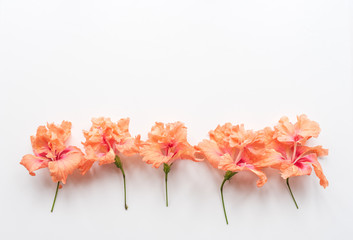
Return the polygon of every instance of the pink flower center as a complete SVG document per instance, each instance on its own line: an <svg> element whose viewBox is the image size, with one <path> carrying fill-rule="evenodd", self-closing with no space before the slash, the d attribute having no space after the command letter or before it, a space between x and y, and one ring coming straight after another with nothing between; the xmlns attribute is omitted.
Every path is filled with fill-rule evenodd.
<svg viewBox="0 0 353 240"><path fill-rule="evenodd" d="M173 152L172 158L173 157L177 154L178 150L176 147L176 143L174 142L169 142L164 148L163 150L162 148L162 152L163 152L165 156L168 156L170 152Z"/></svg>

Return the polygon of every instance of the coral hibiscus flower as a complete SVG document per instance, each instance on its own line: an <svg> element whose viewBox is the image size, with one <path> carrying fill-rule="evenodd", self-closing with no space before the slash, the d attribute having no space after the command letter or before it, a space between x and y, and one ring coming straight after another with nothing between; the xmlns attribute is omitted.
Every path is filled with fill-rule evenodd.
<svg viewBox="0 0 353 240"><path fill-rule="evenodd" d="M245 130L243 125L238 125L234 126L230 123L227 123L222 126L218 125L216 129L209 132L210 140L205 139L195 147L210 163L214 168L221 169L225 171L224 179L220 187L222 202L226 222L228 225L228 221L225 208L223 194L223 187L225 182L230 179L236 174L241 171L249 171L257 175L259 178L256 185L259 187L263 186L267 180L266 175L260 170L264 167L266 167L272 164L273 154L276 153L272 150L265 149L265 144L263 140L263 133L260 131L256 132L251 130Z"/></svg>
<svg viewBox="0 0 353 240"><path fill-rule="evenodd" d="M58 191L61 187L60 182L65 184L68 175L73 173L76 168L78 168L83 158L83 154L79 148L72 146L66 146L65 144L71 133L71 123L67 121L63 121L60 126L53 124L47 124L47 126L39 126L37 130L36 136L31 136L32 147L34 155L28 154L23 157L20 163L25 166L31 175L35 176L34 170L35 171L39 169L48 167L52 180L57 183L57 187L51 211L53 212L54 207Z"/></svg>
<svg viewBox="0 0 353 240"><path fill-rule="evenodd" d="M125 208L127 211L128 207L126 201L126 185L125 174L122 162L119 156L121 154L128 156L130 156L139 152L140 138L139 134L136 138L133 138L129 132L129 118L121 119L116 123L113 123L110 118L105 118L101 117L92 119L92 126L89 131L83 131L86 141L82 143L85 147L86 155L85 159L79 168L83 174L89 170L95 161L98 161L99 165L114 163L122 172L124 184L124 198Z"/></svg>
<svg viewBox="0 0 353 240"><path fill-rule="evenodd" d="M266 130L266 135L268 147L274 149L278 154L276 158L276 163L272 167L280 170L282 178L284 178L297 209L298 207L289 184L289 178L295 176L310 175L313 167L316 174L320 180L320 184L325 188L328 186L328 182L318 161L318 157L326 156L329 152L321 146L310 147L305 145L308 139L319 136L320 130L319 124L308 119L304 114L297 117L297 122L293 125L287 117L282 117L274 128L274 131L268 128Z"/></svg>
<svg viewBox="0 0 353 240"><path fill-rule="evenodd" d="M166 200L166 205L168 208L168 192L167 183L168 175L171 166L176 160L181 159L189 159L195 161L199 161L201 160L194 157L195 149L187 142L187 129L183 123L179 122L164 124L165 123L156 122L156 123L148 134L148 140L142 144L140 151L144 161L149 164L152 164L152 167L159 168L162 163L165 174Z"/></svg>

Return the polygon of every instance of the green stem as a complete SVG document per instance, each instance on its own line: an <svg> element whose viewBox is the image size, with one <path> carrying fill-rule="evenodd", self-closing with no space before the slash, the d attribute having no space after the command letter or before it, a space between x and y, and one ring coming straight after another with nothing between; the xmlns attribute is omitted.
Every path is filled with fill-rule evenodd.
<svg viewBox="0 0 353 240"><path fill-rule="evenodd" d="M123 168L122 167L120 168L123 176L124 186L124 196L125 210L129 209L128 208L126 198L126 183L125 174Z"/></svg>
<svg viewBox="0 0 353 240"><path fill-rule="evenodd" d="M168 186L167 185L168 173L165 173L165 182L166 196L166 207L168 207Z"/></svg>
<svg viewBox="0 0 353 240"><path fill-rule="evenodd" d="M60 181L58 181L55 195L51 210L52 213L55 205L55 204L58 192L59 187L60 185Z"/></svg>
<svg viewBox="0 0 353 240"><path fill-rule="evenodd" d="M229 181L236 173L237 175L237 172L227 171L224 176L224 179L222 183L220 188L222 201L223 209L225 217L225 219L228 226L228 221L225 207L223 193L223 187L226 181L228 180Z"/></svg>
<svg viewBox="0 0 353 240"><path fill-rule="evenodd" d="M124 188L124 198L125 210L129 209L128 208L126 201L126 182L125 173L123 169L123 165L121 160L120 159L118 155L116 155L115 158L115 164L121 171L123 176Z"/></svg>
<svg viewBox="0 0 353 240"><path fill-rule="evenodd" d="M164 162L164 166L163 170L165 173L165 180L166 196L166 207L168 207L168 188L167 186L168 174L170 170L170 168L173 163L170 165L169 165L165 163Z"/></svg>
<svg viewBox="0 0 353 240"><path fill-rule="evenodd" d="M292 198L294 202L297 209L299 209L296 201L292 192L291 188L289 184L289 178L287 178L286 181L286 183L290 192Z"/></svg>
<svg viewBox="0 0 353 240"><path fill-rule="evenodd" d="M226 221L226 222L228 226L228 221L225 207L224 203L223 190L224 183L228 180L224 179L220 188L222 201L223 208L224 214Z"/></svg>

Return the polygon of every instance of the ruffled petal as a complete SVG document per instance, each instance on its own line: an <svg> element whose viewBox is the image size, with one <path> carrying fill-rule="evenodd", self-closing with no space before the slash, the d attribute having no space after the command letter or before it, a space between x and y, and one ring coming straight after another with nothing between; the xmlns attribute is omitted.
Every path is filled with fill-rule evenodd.
<svg viewBox="0 0 353 240"><path fill-rule="evenodd" d="M91 146L87 146L87 148L85 150L86 154L83 158L82 156L81 162L79 166L79 170L83 176L90 168L91 168L94 163L94 162L98 160L95 154L95 152Z"/></svg>
<svg viewBox="0 0 353 240"><path fill-rule="evenodd" d="M214 168L218 168L219 162L221 161L221 157L224 153L221 151L216 142L209 140L204 140L200 143L199 143L197 147L209 162Z"/></svg>
<svg viewBox="0 0 353 240"><path fill-rule="evenodd" d="M302 163L297 165L299 165L299 166L291 164L285 165L284 163L282 166L281 171L281 175L283 179L286 179L290 177L306 175L310 175L312 171L310 164L306 163Z"/></svg>
<svg viewBox="0 0 353 240"><path fill-rule="evenodd" d="M222 155L219 163L218 168L223 170L225 171L229 171L236 172L244 170L244 166L239 166L235 164L233 158L227 153L223 155Z"/></svg>
<svg viewBox="0 0 353 240"><path fill-rule="evenodd" d="M229 137L229 146L233 148L234 147L239 148L243 148L247 147L247 146L255 143L258 142L258 133L253 131L254 130L245 130L244 126L242 123L241 125L237 125L232 127L232 129L231 133Z"/></svg>
<svg viewBox="0 0 353 240"><path fill-rule="evenodd" d="M65 143L69 137L71 133L71 126L72 126L71 122L65 121L63 121L60 126L58 126L52 123L50 124L48 123L47 125L49 137L49 141L48 144L50 148L51 149L57 151L55 152L60 152L64 150L66 148Z"/></svg>
<svg viewBox="0 0 353 240"><path fill-rule="evenodd" d="M318 161L318 157L322 156L326 156L328 154L328 150L323 148L320 146L311 147L305 146L300 146L298 149L299 158L296 161L295 165L307 165L312 164L313 167L316 174L320 180L320 185L322 185L325 189L328 185L328 182L324 174L321 166L319 162Z"/></svg>
<svg viewBox="0 0 353 240"><path fill-rule="evenodd" d="M213 130L209 131L209 135L210 139L218 143L219 144L228 144L227 141L229 141L229 136L231 135L233 126L232 125L232 124L228 122L221 126L222 125L218 125L215 130Z"/></svg>
<svg viewBox="0 0 353 240"><path fill-rule="evenodd" d="M160 122L156 122L154 126L152 128L148 135L149 140L155 142L162 143L173 142L171 141L180 142L185 142L187 139L187 130L183 123L181 122L169 123L165 124Z"/></svg>
<svg viewBox="0 0 353 240"><path fill-rule="evenodd" d="M31 140L33 151L36 155L45 156L48 158L54 158L56 153L65 150L65 143L69 137L71 133L71 122L63 121L60 126L56 125L52 123L47 125L47 127L43 126L39 126L37 130L36 136L31 136Z"/></svg>
<svg viewBox="0 0 353 240"><path fill-rule="evenodd" d="M321 131L318 123L314 121L309 120L305 114L301 114L303 115L297 116L297 123L294 125L298 135L302 138L298 141L302 144L304 144L306 140L312 137L317 138L320 132Z"/></svg>
<svg viewBox="0 0 353 240"><path fill-rule="evenodd" d="M223 170L226 171L238 172L243 171L250 171L256 174L259 178L257 181L257 186L260 187L261 187L266 183L267 179L266 175L263 172L256 168L252 165L248 164L244 164L240 166L234 163L234 162L231 156L227 153L221 157L222 159L219 164L219 166L218 168Z"/></svg>
<svg viewBox="0 0 353 240"><path fill-rule="evenodd" d="M297 122L294 124L291 123L287 117L282 117L279 122L275 128L275 132L274 137L280 142L288 143L293 142L297 142L304 145L306 141L312 137L318 137L320 130L319 123L309 120L305 114L301 114L303 115L297 116Z"/></svg>
<svg viewBox="0 0 353 240"><path fill-rule="evenodd" d="M58 160L49 162L48 165L49 170L51 175L54 182L58 182L59 181L65 184L68 175L73 173L74 170L79 167L83 157L83 154L80 149L79 149L75 147L69 146L63 152Z"/></svg>
<svg viewBox="0 0 353 240"><path fill-rule="evenodd" d="M187 141L187 135L186 128L183 123L179 122L164 124L165 123L156 122L156 123L148 134L148 139L143 145L140 150L140 153L146 163L151 164L157 168L163 163L171 164L178 159L189 159L195 161L203 160L201 159L195 158L195 150Z"/></svg>
<svg viewBox="0 0 353 240"><path fill-rule="evenodd" d="M137 138L132 138L129 132L129 123L130 119L126 118L120 119L117 123L113 123L110 118L105 118L102 117L98 118L92 118L92 126L89 131L84 131L84 135L87 141L82 143L84 145L86 153L91 155L82 165L82 170L85 171L90 168L95 160L99 161L99 165L105 164L114 163L116 154L121 153L128 156L135 154L139 152L140 142L140 136L135 137Z"/></svg>
<svg viewBox="0 0 353 240"><path fill-rule="evenodd" d="M186 142L187 140L187 129L182 122L175 122L177 123L172 123L169 125L173 127L172 128L170 135L172 135L173 136L175 141L180 142Z"/></svg>
<svg viewBox="0 0 353 240"><path fill-rule="evenodd" d="M277 169L279 169L280 168L282 163L283 163L283 155L273 149L264 149L264 152L263 151L262 155L258 156L255 162L253 162L253 165L258 168L262 168L271 167Z"/></svg>
<svg viewBox="0 0 353 240"><path fill-rule="evenodd" d="M258 131L258 136L262 139L263 139L264 144L267 145L271 145L273 143L274 139L274 133L275 133L273 129L269 127L265 127L264 129Z"/></svg>
<svg viewBox="0 0 353 240"><path fill-rule="evenodd" d="M289 121L288 117L285 116L280 119L278 124L275 126L275 130L274 137L280 142L294 142L295 134L295 129L293 124Z"/></svg>
<svg viewBox="0 0 353 240"><path fill-rule="evenodd" d="M37 132L36 136L32 136L30 137L33 151L34 154L37 155L45 156L51 151L48 146L49 138L47 134L47 130L45 126L39 126L37 130Z"/></svg>
<svg viewBox="0 0 353 240"><path fill-rule="evenodd" d="M128 118L122 118L124 119L120 119L117 124L117 128L120 135L124 135L125 137L125 134L128 134L128 137L130 137L129 128L130 119Z"/></svg>
<svg viewBox="0 0 353 240"><path fill-rule="evenodd" d="M103 153L99 154L96 155L99 162L99 165L114 163L116 154L115 153L113 149L111 148L107 153Z"/></svg>
<svg viewBox="0 0 353 240"><path fill-rule="evenodd" d="M91 168L95 161L95 160L89 158L83 157L80 164L78 168L79 169L81 174L83 175L87 173L90 168Z"/></svg>
<svg viewBox="0 0 353 240"><path fill-rule="evenodd" d="M50 125L48 122L47 127L48 129L54 139L58 139L64 143L65 142L66 142L69 137L71 133L71 129L72 125L71 122L67 121L62 121L61 125L59 126L56 125L52 123Z"/></svg>
<svg viewBox="0 0 353 240"><path fill-rule="evenodd" d="M48 163L49 161L47 158L35 156L30 154L24 155L20 163L22 165L28 170L30 175L35 176L34 170L35 171L39 169L48 167Z"/></svg>
<svg viewBox="0 0 353 240"><path fill-rule="evenodd" d="M148 138L152 141L157 142L161 140L165 135L164 123L158 122L156 122L154 126L152 126L151 130L148 134Z"/></svg>
<svg viewBox="0 0 353 240"><path fill-rule="evenodd" d="M195 162L200 162L204 160L205 159L199 158L198 158L195 156L196 152L195 148L189 144L187 143L188 144L183 144L184 146L180 152L180 158L183 159L191 160Z"/></svg>
<svg viewBox="0 0 353 240"><path fill-rule="evenodd" d="M317 161L316 161L312 163L315 173L320 180L320 185L324 187L325 189L328 185L328 181L323 173L322 167L321 166L319 162Z"/></svg>
<svg viewBox="0 0 353 240"><path fill-rule="evenodd" d="M116 145L117 151L127 156L130 156L138 153L139 152L139 148L141 144L140 136L139 134L136 138L132 138L132 137L124 139L121 143Z"/></svg>
<svg viewBox="0 0 353 240"><path fill-rule="evenodd" d="M315 154L314 158L317 159L317 157L322 157L328 155L328 149L324 149L321 145L313 147L305 146L299 146L297 149L297 155L301 156L305 156Z"/></svg>
<svg viewBox="0 0 353 240"><path fill-rule="evenodd" d="M152 164L153 167L158 168L159 168L160 165L164 163L168 163L171 158L170 156L166 156L162 153L160 148L158 144L150 144L146 143L148 144L143 145L141 149L140 148L140 153L143 157L142 160L147 163L150 164Z"/></svg>
<svg viewBox="0 0 353 240"><path fill-rule="evenodd" d="M257 181L257 187L261 187L267 182L267 178L265 174L261 171L257 169L249 167L245 169L247 169L247 170L252 172L256 174L259 178Z"/></svg>

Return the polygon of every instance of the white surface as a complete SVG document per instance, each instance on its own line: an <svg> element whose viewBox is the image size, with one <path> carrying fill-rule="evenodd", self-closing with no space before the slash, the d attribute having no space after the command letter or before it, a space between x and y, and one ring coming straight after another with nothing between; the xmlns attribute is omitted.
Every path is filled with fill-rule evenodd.
<svg viewBox="0 0 353 240"><path fill-rule="evenodd" d="M0 1L0 103L1 119L0 232L0 239L137 239L330 239L352 235L353 196L352 185L353 84L352 35L352 1L282 1L86 1ZM84 139L81 130L90 128L90 117L106 116L116 120L127 116L131 118L130 130L133 135L141 133L144 139L155 121L171 122L179 120L187 124L190 143L196 144L221 122L245 123L248 128L258 129L268 125L273 126L283 114L293 119L302 112L321 124L322 134L313 143L329 148L329 156L320 161L330 184L324 191L315 176L295 178L291 183L300 208L296 210L283 181L275 170L266 170L269 180L260 190L255 186L256 177L242 172L225 186L225 198L230 225L225 224L219 193L222 174L206 164L181 161L173 166L169 179L170 208L165 208L163 172L141 162L140 158L124 159L126 169L129 211L123 209L123 188L121 174L115 166L95 166L89 174L83 177L77 173L69 177L67 183L59 193L54 213L49 212L56 188L46 169L38 171L36 177L31 177L19 163L23 155L31 152L29 136L35 134L37 126L50 122L73 121L71 144L79 144Z"/></svg>

